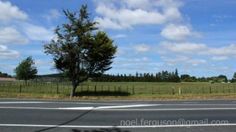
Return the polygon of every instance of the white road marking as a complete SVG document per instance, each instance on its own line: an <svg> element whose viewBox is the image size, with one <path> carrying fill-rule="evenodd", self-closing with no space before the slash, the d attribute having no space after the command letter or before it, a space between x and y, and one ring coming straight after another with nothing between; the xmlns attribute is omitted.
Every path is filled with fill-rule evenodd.
<svg viewBox="0 0 236 132"><path fill-rule="evenodd" d="M2 106L0 105L0 109L20 109L45 110L85 110L104 111L188 111L207 110L236 110L236 107L228 107L231 106L235 106L236 104L137 104L123 105L119 105L115 104L117 105L104 106L100 106L94 107L96 106L77 107L47 107L23 106ZM46 103L61 103L59 102L53 102L33 101L3 101L5 102L0 102L0 104L29 104ZM183 106L180 108L141 108L144 107L152 107L154 106ZM193 108L183 107L186 106L198 106L197 108ZM76 104L83 104L84 102L73 102ZM89 103L85 102L87 104L98 104L96 103ZM67 103L73 103L71 102L64 102ZM219 106L225 106L223 107L217 107ZM209 107L210 106L215 106L213 107ZM208 106L208 107L204 107L204 106ZM203 107L198 107L201 106Z"/></svg>
<svg viewBox="0 0 236 132"><path fill-rule="evenodd" d="M0 109L32 109L47 110L103 110L117 108L115 109L122 108L128 108L141 107L154 106L158 106L156 105L151 105L143 104L145 105L139 104L141 105L130 105L114 106L107 106L91 107L59 107L55 108L47 107L21 107L5 106L0 106Z"/></svg>
<svg viewBox="0 0 236 132"><path fill-rule="evenodd" d="M9 101L7 102L0 102L0 104L31 104L44 103L50 103L48 102L33 101Z"/></svg>
<svg viewBox="0 0 236 132"><path fill-rule="evenodd" d="M106 111L203 111L218 110L236 110L236 108L158 108L160 109L156 108L157 109L153 108L147 109L146 108L144 109L140 108L142 109L98 109L99 112L99 110Z"/></svg>
<svg viewBox="0 0 236 132"><path fill-rule="evenodd" d="M108 109L121 108L127 108L140 107L145 107L156 106L160 106L160 104L140 104L136 105L128 105L114 106L102 106L95 108L98 109Z"/></svg>
<svg viewBox="0 0 236 132"><path fill-rule="evenodd" d="M0 109L22 109L39 110L79 110L77 111L81 110L81 111L85 110L102 111L200 111L221 110L236 110L236 108L152 108L148 109L144 108L136 109L138 108L129 109L130 107L126 109L125 110L125 106L120 106L121 109L118 108L118 105L116 109L115 106L107 107L75 107L53 108L45 107L11 107L5 106L7 107L1 107L0 105Z"/></svg>
<svg viewBox="0 0 236 132"><path fill-rule="evenodd" d="M88 125L50 125L34 124L0 124L0 127L44 127L42 128L47 127L45 128L51 127L68 128L121 128L125 129L132 128L173 128L190 127L214 127L231 126L236 126L236 123L231 123L227 124L194 124L172 125L151 125L137 126L139 125L131 126L102 126L96 125L92 126Z"/></svg>
<svg viewBox="0 0 236 132"><path fill-rule="evenodd" d="M160 105L173 106L213 106L211 105L216 106L226 106L230 105L231 106L235 106L236 104L162 104Z"/></svg>
<svg viewBox="0 0 236 132"><path fill-rule="evenodd" d="M67 107L65 108L57 108L55 109L64 110L91 110L95 108L96 107Z"/></svg>
<svg viewBox="0 0 236 132"><path fill-rule="evenodd" d="M116 106L118 105L122 105L127 104L125 103L119 103L121 102L117 103L111 103L107 102L109 103L95 102L58 102L54 101L56 102L52 101L0 101L0 105L9 104L48 104L46 103L50 104L48 103L61 104L67 104L80 105L80 104L84 105L82 104L87 105L85 104L90 105L101 105L108 106L112 105ZM128 104L136 104L138 103L126 103Z"/></svg>

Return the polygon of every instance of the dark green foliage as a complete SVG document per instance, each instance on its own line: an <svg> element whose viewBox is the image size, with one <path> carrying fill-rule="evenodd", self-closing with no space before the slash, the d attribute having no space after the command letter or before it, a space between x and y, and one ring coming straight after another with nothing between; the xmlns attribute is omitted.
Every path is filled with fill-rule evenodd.
<svg viewBox="0 0 236 132"><path fill-rule="evenodd" d="M180 79L181 77L181 81L186 82L195 82L197 80L196 77L188 75L189 74L185 74L181 75Z"/></svg>
<svg viewBox="0 0 236 132"><path fill-rule="evenodd" d="M215 81L220 82L228 82L228 80L226 76L224 75L220 75L216 78L217 80Z"/></svg>
<svg viewBox="0 0 236 132"><path fill-rule="evenodd" d="M191 76L187 74L183 74L182 76L181 74L181 81L186 82L228 82L228 80L226 76L225 75L221 75L214 77L202 77L198 78L194 76Z"/></svg>
<svg viewBox="0 0 236 132"><path fill-rule="evenodd" d="M0 77L4 77L11 78L11 76L6 73L4 73L0 72Z"/></svg>
<svg viewBox="0 0 236 132"><path fill-rule="evenodd" d="M235 72L231 81L232 82L236 82L236 72Z"/></svg>
<svg viewBox="0 0 236 132"><path fill-rule="evenodd" d="M174 72L163 71L155 74L151 73L138 73L138 72L134 75L129 74L129 75L124 74L112 75L103 75L100 77L95 77L94 76L93 81L110 82L180 82L180 77L178 76L178 72L177 70Z"/></svg>
<svg viewBox="0 0 236 132"><path fill-rule="evenodd" d="M86 80L91 76L100 75L111 68L112 60L116 51L116 46L113 45L113 41L109 38L105 32L99 31L96 27L97 23L90 20L86 5L82 5L81 9L80 9L79 13L75 12L71 12L67 10L63 12L68 20L68 23L62 25L57 27L55 31L56 37L57 35L57 40L53 40L49 43L44 46L45 53L52 55L55 63L55 67L62 72L67 74L66 75L72 82L73 88L70 95L74 97L76 88L80 83Z"/></svg>
<svg viewBox="0 0 236 132"><path fill-rule="evenodd" d="M21 62L20 63L16 68L15 70L16 76L16 78L20 80L24 80L26 81L30 79L34 79L35 78L37 74L37 70L35 66L34 59L33 61L32 57L27 57L26 59Z"/></svg>

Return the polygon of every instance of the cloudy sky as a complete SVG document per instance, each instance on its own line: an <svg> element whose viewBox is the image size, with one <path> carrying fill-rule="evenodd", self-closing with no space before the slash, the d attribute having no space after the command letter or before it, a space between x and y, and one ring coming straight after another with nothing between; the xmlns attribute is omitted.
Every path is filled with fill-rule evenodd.
<svg viewBox="0 0 236 132"><path fill-rule="evenodd" d="M236 71L236 0L216 0L212 1L200 0L42 0L38 1L28 0L0 0L0 71L7 72L14 75L13 70L19 61L31 55L35 60L40 74L54 73L55 71L51 58L43 53L43 44L47 42L54 37L53 31L56 26L66 22L66 20L62 12L63 9L68 9L72 11L77 11L82 4L87 4L91 15L91 19L99 22L100 29L106 31L118 47L118 51L115 58L112 69L107 72L112 74L121 73L134 74L136 71L141 72L157 72L163 70L173 71L176 67L181 74L185 73L197 76L212 76L224 74L231 78L233 73Z"/></svg>

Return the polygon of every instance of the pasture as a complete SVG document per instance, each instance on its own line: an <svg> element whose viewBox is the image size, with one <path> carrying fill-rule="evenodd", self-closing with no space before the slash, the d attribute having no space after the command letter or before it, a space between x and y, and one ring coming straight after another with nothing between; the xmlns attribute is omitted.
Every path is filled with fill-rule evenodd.
<svg viewBox="0 0 236 132"><path fill-rule="evenodd" d="M110 92L111 93L127 93L127 95L157 95L155 96L162 95L185 95L189 94L193 95L202 94L200 95L207 94L229 94L236 93L236 83L218 83L196 82L191 82L173 83L169 83L147 82L83 82L77 89L77 93L98 93L95 95L99 96L99 93L107 93L108 96ZM36 94L34 93L49 94L59 94L69 96L70 91L72 86L70 82L29 82L26 86L25 83L20 81L10 82L5 82L1 81L0 84L0 92L9 93L29 93Z"/></svg>

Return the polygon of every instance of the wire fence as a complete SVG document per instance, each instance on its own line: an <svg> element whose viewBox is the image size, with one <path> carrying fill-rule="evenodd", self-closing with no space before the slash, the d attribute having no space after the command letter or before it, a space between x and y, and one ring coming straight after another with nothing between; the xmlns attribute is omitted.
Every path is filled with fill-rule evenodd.
<svg viewBox="0 0 236 132"><path fill-rule="evenodd" d="M88 83L83 83L79 85L76 92L79 93L110 93L108 92L115 93L127 93L127 95L144 94L170 95L194 94L214 94L219 93L223 94L236 93L236 84L232 83L224 83L226 84L218 83L213 84L209 83L150 83L138 82L134 83L130 82L116 82L112 83L96 82L86 82ZM26 85L25 83L20 81L15 81L17 82L0 82L0 92L17 93L34 93L57 94L64 94L68 95L70 93L72 86L70 82L28 82Z"/></svg>

